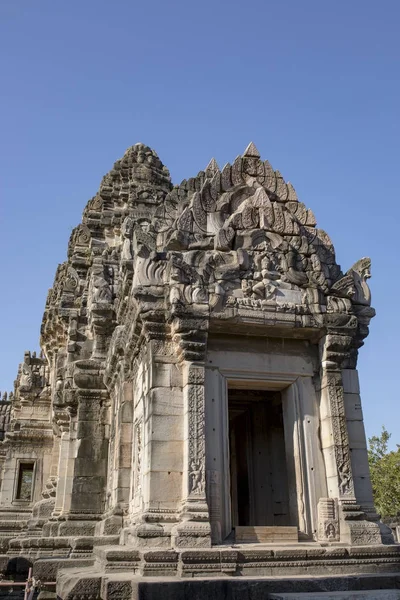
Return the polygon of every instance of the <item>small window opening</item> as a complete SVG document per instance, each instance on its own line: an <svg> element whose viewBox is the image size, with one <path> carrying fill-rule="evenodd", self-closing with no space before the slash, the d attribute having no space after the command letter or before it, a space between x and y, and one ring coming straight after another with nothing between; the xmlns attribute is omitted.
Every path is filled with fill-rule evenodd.
<svg viewBox="0 0 400 600"><path fill-rule="evenodd" d="M33 479L34 467L34 463L20 463L19 468L18 482L16 499L21 500L30 501L32 496Z"/></svg>

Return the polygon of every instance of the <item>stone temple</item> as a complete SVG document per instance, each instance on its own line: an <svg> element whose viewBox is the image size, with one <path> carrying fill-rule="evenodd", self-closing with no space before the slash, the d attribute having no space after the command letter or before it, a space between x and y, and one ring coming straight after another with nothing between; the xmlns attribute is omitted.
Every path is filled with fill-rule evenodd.
<svg viewBox="0 0 400 600"><path fill-rule="evenodd" d="M16 556L32 562L35 575L43 581L57 582L57 594L61 599L203 598L251 598L255 580L267 594L280 582L290 592L290 577L300 576L305 591L328 576L342 583L349 575L367 576L367 588L400 569L400 545L394 543L391 530L380 522L373 503L356 363L374 313L369 289L370 259L362 258L344 273L337 263L331 239L317 226L313 212L298 200L295 189L261 157L252 142L240 157L220 170L215 160L195 176L173 187L168 171L154 151L141 143L131 147L102 180L99 191L86 205L81 222L70 237L67 260L59 266L47 298L42 325L40 357L27 351L18 371L14 392L0 403L0 516L1 570ZM356 589L362 580L349 577Z"/></svg>

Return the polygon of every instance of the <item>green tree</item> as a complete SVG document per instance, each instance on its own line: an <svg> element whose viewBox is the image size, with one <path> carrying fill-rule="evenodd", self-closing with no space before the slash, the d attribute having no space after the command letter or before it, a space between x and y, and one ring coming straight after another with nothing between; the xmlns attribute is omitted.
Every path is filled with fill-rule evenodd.
<svg viewBox="0 0 400 600"><path fill-rule="evenodd" d="M368 456L373 490L376 509L383 517L395 517L400 511L400 447L397 443L397 450L391 451L388 450L388 443L391 436L383 425L381 436L374 436L369 439L369 445Z"/></svg>

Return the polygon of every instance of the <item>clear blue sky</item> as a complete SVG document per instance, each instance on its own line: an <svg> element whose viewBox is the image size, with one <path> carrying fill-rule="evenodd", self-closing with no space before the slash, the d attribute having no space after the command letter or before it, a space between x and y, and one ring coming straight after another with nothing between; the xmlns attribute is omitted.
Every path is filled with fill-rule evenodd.
<svg viewBox="0 0 400 600"><path fill-rule="evenodd" d="M400 444L400 401L398 389L400 330L397 303L400 297L398 241L400 237L399 159L400 53L400 3L396 0L338 0L331 2L316 0L229 0L155 0L151 2L127 0L2 0L0 5L1 107L1 254L2 260L0 389L10 389L25 349L38 349L39 330L47 292L51 286L57 264L65 259L70 230L79 222L86 202L97 191L101 178L130 145L140 141L153 147L170 170L174 183L196 174L214 155L221 166L236 157L252 139L264 157L294 185L301 200L315 212L319 226L327 230L335 244L339 264L346 270L361 256L372 256L372 302L377 311L359 361L365 422L368 436L379 432L383 422Z"/></svg>

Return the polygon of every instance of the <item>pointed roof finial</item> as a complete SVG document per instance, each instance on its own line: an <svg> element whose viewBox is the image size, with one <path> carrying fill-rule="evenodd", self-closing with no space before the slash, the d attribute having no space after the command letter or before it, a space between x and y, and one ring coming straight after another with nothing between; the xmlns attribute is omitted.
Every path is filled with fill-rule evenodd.
<svg viewBox="0 0 400 600"><path fill-rule="evenodd" d="M217 171L218 173L219 171L219 167L215 159L216 158L212 158L208 164L205 170L207 177L213 177Z"/></svg>
<svg viewBox="0 0 400 600"><path fill-rule="evenodd" d="M250 143L245 150L242 156L245 157L260 158L260 154L253 142L250 142Z"/></svg>

